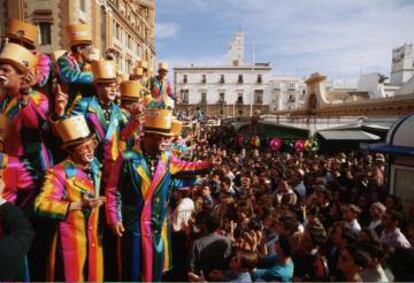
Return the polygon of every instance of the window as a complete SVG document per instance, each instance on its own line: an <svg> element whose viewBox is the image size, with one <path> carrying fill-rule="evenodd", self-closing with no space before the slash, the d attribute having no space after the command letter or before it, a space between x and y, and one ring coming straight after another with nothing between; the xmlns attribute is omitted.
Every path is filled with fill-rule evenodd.
<svg viewBox="0 0 414 283"><path fill-rule="evenodd" d="M260 73L257 78L257 83L260 84L262 83L262 76Z"/></svg>
<svg viewBox="0 0 414 283"><path fill-rule="evenodd" d="M279 82L275 82L274 85L274 89L279 90L281 89L281 83Z"/></svg>
<svg viewBox="0 0 414 283"><path fill-rule="evenodd" d="M263 104L263 90L255 90L254 95L254 104Z"/></svg>
<svg viewBox="0 0 414 283"><path fill-rule="evenodd" d="M288 103L289 102L290 103L294 103L295 102L295 98L294 95L290 94L292 95L289 95Z"/></svg>
<svg viewBox="0 0 414 283"><path fill-rule="evenodd" d="M188 98L189 91L186 89L182 89L181 92L181 99L183 104L188 104L189 102L189 96Z"/></svg>
<svg viewBox="0 0 414 283"><path fill-rule="evenodd" d="M295 82L289 82L289 89L292 90L296 89L296 85Z"/></svg>
<svg viewBox="0 0 414 283"><path fill-rule="evenodd" d="M225 101L225 93L224 92L220 92L219 95L219 101L220 103L224 103Z"/></svg>
<svg viewBox="0 0 414 283"><path fill-rule="evenodd" d="M243 83L243 75L239 74L238 77L238 83Z"/></svg>
<svg viewBox="0 0 414 283"><path fill-rule="evenodd" d="M86 1L84 0L79 0L79 4L80 8L83 12L86 12Z"/></svg>
<svg viewBox="0 0 414 283"><path fill-rule="evenodd" d="M225 83L224 75L222 75L224 74L220 75L220 83Z"/></svg>
<svg viewBox="0 0 414 283"><path fill-rule="evenodd" d="M183 76L183 83L186 84L187 82L187 76L185 73Z"/></svg>
<svg viewBox="0 0 414 283"><path fill-rule="evenodd" d="M128 33L127 38L127 45L128 49L131 49L132 43L132 39L130 35Z"/></svg>
<svg viewBox="0 0 414 283"><path fill-rule="evenodd" d="M202 92L201 95L201 104L207 104L207 93L206 92Z"/></svg>
<svg viewBox="0 0 414 283"><path fill-rule="evenodd" d="M237 104L243 104L243 93L238 93L237 102Z"/></svg>
<svg viewBox="0 0 414 283"><path fill-rule="evenodd" d="M205 84L206 82L206 76L204 73L202 76L202 83Z"/></svg>
<svg viewBox="0 0 414 283"><path fill-rule="evenodd" d="M241 109L238 110L238 115L241 116L243 115L243 110Z"/></svg>
<svg viewBox="0 0 414 283"><path fill-rule="evenodd" d="M52 43L51 41L52 37L51 36L51 23L47 22L41 22L40 24L39 22L40 38L40 45L48 45Z"/></svg>

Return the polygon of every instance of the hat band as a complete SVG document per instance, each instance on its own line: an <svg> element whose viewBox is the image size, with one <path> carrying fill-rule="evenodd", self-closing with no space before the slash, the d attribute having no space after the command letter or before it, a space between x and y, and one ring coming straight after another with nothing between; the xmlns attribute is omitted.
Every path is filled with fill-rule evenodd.
<svg viewBox="0 0 414 283"><path fill-rule="evenodd" d="M169 129L163 129L151 127L145 127L144 125L144 130L147 131L155 131L165 133L169 133L172 131Z"/></svg>

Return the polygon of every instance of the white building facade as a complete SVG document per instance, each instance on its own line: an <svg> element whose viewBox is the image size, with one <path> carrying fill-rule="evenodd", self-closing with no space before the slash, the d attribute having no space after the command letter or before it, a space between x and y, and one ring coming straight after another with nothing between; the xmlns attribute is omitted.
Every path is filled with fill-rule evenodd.
<svg viewBox="0 0 414 283"><path fill-rule="evenodd" d="M305 103L306 97L306 85L303 78L298 77L278 76L276 77L272 77L269 83L272 89L272 100L270 104L270 112L289 110L303 107Z"/></svg>
<svg viewBox="0 0 414 283"><path fill-rule="evenodd" d="M402 46L392 50L392 60L391 81L391 85L396 85L400 86L408 81L414 74L414 50L412 42L409 44L407 43Z"/></svg>
<svg viewBox="0 0 414 283"><path fill-rule="evenodd" d="M269 112L269 106L272 102L272 86L269 82L271 77L271 68L269 64L254 64L256 65L204 67L202 66L180 67L174 67L174 80L175 92L179 97L181 102L177 107L178 109L193 110L199 107L208 115L231 116L235 117L242 116L248 116L257 112L264 113Z"/></svg>
<svg viewBox="0 0 414 283"><path fill-rule="evenodd" d="M179 97L181 102L176 105L177 110L193 111L198 107L208 115L217 115L223 117L230 117L248 116L260 113L268 113L272 102L271 68L270 63L266 63L244 64L244 33L239 31L229 43L228 54L228 64L220 66L176 66L174 69L174 82L175 92Z"/></svg>

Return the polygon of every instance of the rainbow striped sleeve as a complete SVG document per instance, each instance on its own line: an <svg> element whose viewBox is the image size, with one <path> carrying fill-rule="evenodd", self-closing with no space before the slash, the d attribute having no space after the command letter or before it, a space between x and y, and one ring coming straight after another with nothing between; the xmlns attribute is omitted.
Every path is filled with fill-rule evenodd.
<svg viewBox="0 0 414 283"><path fill-rule="evenodd" d="M57 63L58 63L60 77L67 83L86 84L92 84L93 78L93 76L91 72L83 72L78 68L76 68L75 64L71 62L69 57L64 55L59 58Z"/></svg>
<svg viewBox="0 0 414 283"><path fill-rule="evenodd" d="M17 191L24 190L26 191L35 190L35 184L34 179L28 170L28 165L23 162L21 162L18 158L5 155L6 154L0 154L0 162L1 164L0 168L4 169L3 172L3 178L6 185L3 192L3 197L8 201L14 203L17 197Z"/></svg>
<svg viewBox="0 0 414 283"><path fill-rule="evenodd" d="M49 78L50 77L52 64L50 58L46 55L40 52L36 55L38 63L37 61L37 63L35 73L36 71L36 82L37 86L42 87L46 84Z"/></svg>
<svg viewBox="0 0 414 283"><path fill-rule="evenodd" d="M65 186L58 176L56 174L53 168L47 171L45 176L45 180L41 189L41 192L35 200L34 205L35 212L41 215L47 216L55 219L64 220L69 212L70 201L64 200L65 196Z"/></svg>
<svg viewBox="0 0 414 283"><path fill-rule="evenodd" d="M170 173L173 175L177 174L184 175L193 175L207 173L211 167L211 163L208 161L202 161L190 162L181 160L174 155L172 153L170 160Z"/></svg>
<svg viewBox="0 0 414 283"><path fill-rule="evenodd" d="M49 107L47 98L42 94L38 92L33 92L30 95L30 99L28 104L21 110L21 115L24 126L28 128L38 128L42 127L47 120Z"/></svg>
<svg viewBox="0 0 414 283"><path fill-rule="evenodd" d="M117 188L118 186L119 179L124 161L122 153L117 159L113 168L112 168L110 177L105 190L106 201L106 205L105 207L107 219L108 224L115 224L120 221L122 221L121 206L121 199L120 194Z"/></svg>

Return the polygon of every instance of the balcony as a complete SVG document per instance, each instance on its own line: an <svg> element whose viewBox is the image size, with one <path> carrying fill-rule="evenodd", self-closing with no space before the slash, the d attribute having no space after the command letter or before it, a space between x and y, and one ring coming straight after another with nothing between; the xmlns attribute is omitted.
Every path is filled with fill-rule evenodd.
<svg viewBox="0 0 414 283"><path fill-rule="evenodd" d="M239 105L243 105L244 103L243 99L242 98L238 98L236 101L236 104Z"/></svg>

